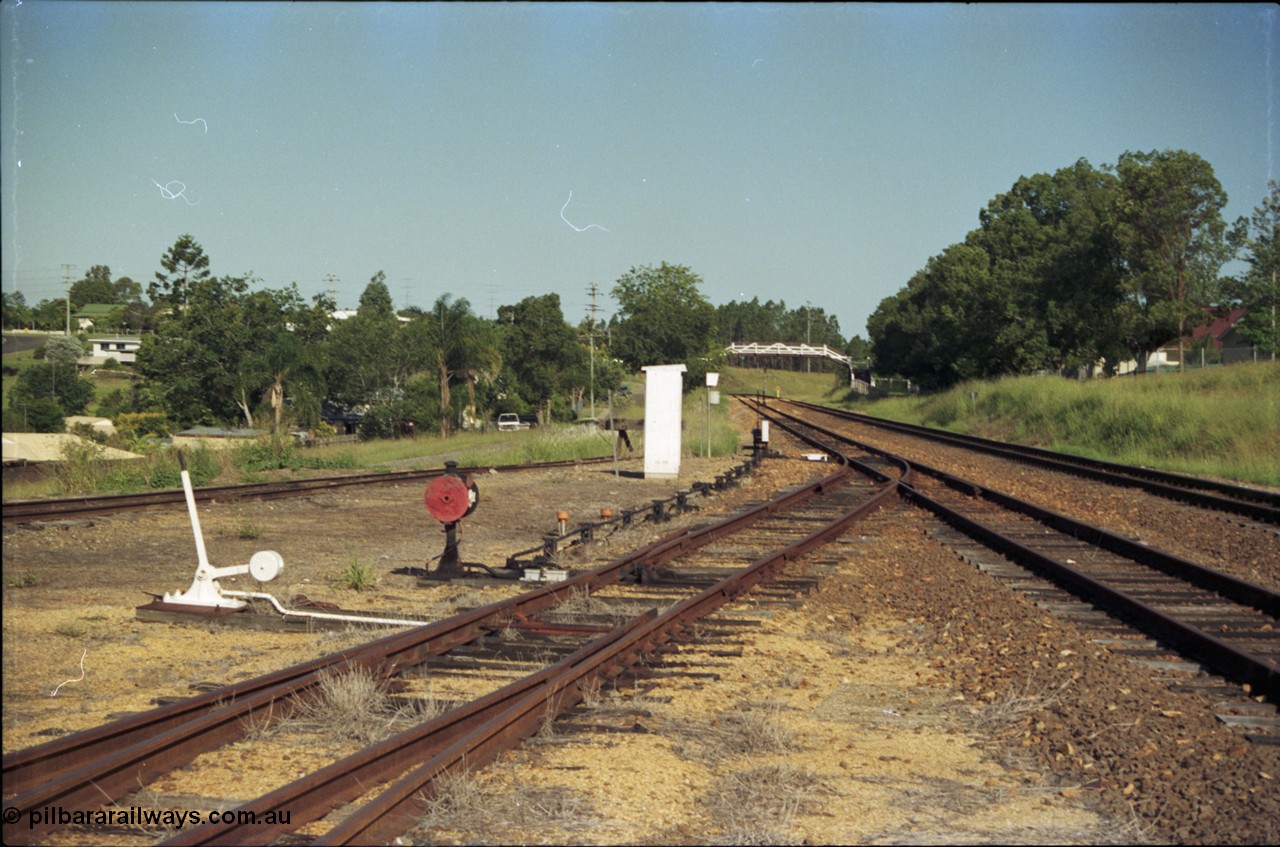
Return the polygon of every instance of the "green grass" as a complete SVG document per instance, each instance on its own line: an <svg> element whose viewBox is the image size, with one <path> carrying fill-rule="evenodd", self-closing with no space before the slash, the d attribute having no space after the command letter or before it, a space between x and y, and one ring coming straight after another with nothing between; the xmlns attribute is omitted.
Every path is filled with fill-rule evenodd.
<svg viewBox="0 0 1280 847"><path fill-rule="evenodd" d="M720 389L723 394L758 394L763 391L770 396L832 405L847 392L849 386L847 370L840 366L830 371L820 371L818 363L813 363L814 370L810 372L769 369L728 367L721 370Z"/></svg>
<svg viewBox="0 0 1280 847"><path fill-rule="evenodd" d="M1054 377L1019 377L990 382L970 382L929 397L897 397L871 401L853 399L852 406L877 416L1049 448L1083 456L1186 473L1211 475L1266 485L1280 485L1280 363L1266 362L1175 373L1082 382Z"/></svg>
<svg viewBox="0 0 1280 847"><path fill-rule="evenodd" d="M682 409L683 422L682 443L682 454L690 456L703 456L707 455L708 433L708 421L710 425L710 453L714 456L734 455L746 441L734 428L729 417L730 403L734 402L721 386L719 403L708 409L706 388L696 389L685 396ZM633 444L640 450L642 438L632 435Z"/></svg>

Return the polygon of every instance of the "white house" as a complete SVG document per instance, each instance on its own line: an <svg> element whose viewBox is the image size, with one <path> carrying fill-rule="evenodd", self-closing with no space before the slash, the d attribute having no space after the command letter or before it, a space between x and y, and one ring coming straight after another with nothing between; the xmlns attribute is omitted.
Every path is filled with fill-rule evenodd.
<svg viewBox="0 0 1280 847"><path fill-rule="evenodd" d="M91 354L78 360L78 364L96 367L104 365L108 359L113 358L120 364L134 364L141 341L138 337L91 338L92 349Z"/></svg>

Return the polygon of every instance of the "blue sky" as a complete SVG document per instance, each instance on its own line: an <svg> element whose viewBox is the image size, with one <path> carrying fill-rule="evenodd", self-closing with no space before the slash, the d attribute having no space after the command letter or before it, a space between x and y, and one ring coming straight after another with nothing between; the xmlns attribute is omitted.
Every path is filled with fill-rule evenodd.
<svg viewBox="0 0 1280 847"><path fill-rule="evenodd" d="M167 249L185 232L202 244L215 275L252 273L273 289L295 282L308 297L332 286L340 305L353 307L373 273L383 270L396 305L428 307L443 293L466 298L481 316L530 295L557 292L570 322L586 317L593 283L601 318L615 309L608 289L631 267L667 262L691 267L713 305L756 297L824 308L838 317L844 335L863 334L867 316L934 256L977 226L978 210L1022 175L1053 171L1083 158L1100 167L1129 150L1186 149L1210 161L1229 196L1228 219L1251 213L1276 175L1280 13L1274 5L516 4L106 2L4 0L0 2L0 282L32 303L62 296L67 264L74 280L99 263L146 285Z"/></svg>

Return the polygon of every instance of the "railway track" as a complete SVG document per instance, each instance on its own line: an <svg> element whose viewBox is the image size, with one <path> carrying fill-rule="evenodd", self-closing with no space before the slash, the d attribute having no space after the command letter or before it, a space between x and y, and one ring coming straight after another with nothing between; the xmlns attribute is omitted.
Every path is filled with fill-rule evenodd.
<svg viewBox="0 0 1280 847"><path fill-rule="evenodd" d="M5 501L1 513L4 525L47 521L74 520L105 515L145 510L185 508L185 495L181 488L168 490L116 495L104 495L50 499ZM446 473L442 467L420 470L367 473L308 479L203 487L194 492L197 501L227 503L249 500L265 500L312 495L355 486L402 483L431 479ZM560 468L603 463L613 460L606 458L572 460L516 465L490 466L457 469L460 474L477 474L492 470L502 473Z"/></svg>
<svg viewBox="0 0 1280 847"><path fill-rule="evenodd" d="M1280 701L1280 593L1154 548L913 460L914 481L899 483L904 497L936 515L940 520L973 539L1201 664L1211 673L1245 686L1248 694L1265 696L1272 704ZM816 423L813 409L785 412L756 405L757 409L797 434L812 432L873 453L880 449Z"/></svg>
<svg viewBox="0 0 1280 847"><path fill-rule="evenodd" d="M873 417L868 415L795 401L773 401L775 408L793 408L890 432L898 433L1028 464L1114 485L1140 489L1171 500L1218 510L1273 525L1280 525L1280 493L1208 479L1091 459L1035 447L1014 444Z"/></svg>
<svg viewBox="0 0 1280 847"><path fill-rule="evenodd" d="M592 571L439 622L407 630L352 649L5 756L3 771L7 805L16 808L92 808L118 801L164 774L245 735L251 723L288 718L330 673L362 669L384 679L407 671L468 665L458 654L488 649L503 655L502 632L553 637L559 660L388 741L332 765L240 808L281 808L287 794L291 830L366 792L372 783L400 779L321 839L327 843L360 843L392 837L405 830L407 811L442 775L489 760L580 700L585 687L636 667L691 630L695 622L777 575L784 565L842 534L851 523L897 497L897 479L909 469L868 456L869 462L840 460L834 473L722 521L692 530L681 530ZM641 594L646 609L613 628L556 622L554 608L578 594L600 595L612 591ZM283 833L253 825L241 830L222 826L197 828L181 833L172 843L262 843ZM5 843L28 843L45 839L57 824L29 828L5 823ZM408 775L400 776L410 763L423 763ZM653 607L662 598L665 612Z"/></svg>

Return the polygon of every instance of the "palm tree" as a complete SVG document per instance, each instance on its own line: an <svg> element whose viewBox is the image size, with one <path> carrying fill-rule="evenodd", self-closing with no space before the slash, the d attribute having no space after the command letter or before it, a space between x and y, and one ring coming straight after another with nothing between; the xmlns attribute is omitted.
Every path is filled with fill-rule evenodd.
<svg viewBox="0 0 1280 847"><path fill-rule="evenodd" d="M440 434L449 437L452 422L451 411L451 381L456 377L466 378L471 405L475 402L475 384L478 379L492 379L500 367L500 358L493 333L485 329L481 320L472 313L469 302L465 298L454 299L447 293L437 299L431 308L415 321L417 339L434 371L438 383L441 411Z"/></svg>

